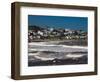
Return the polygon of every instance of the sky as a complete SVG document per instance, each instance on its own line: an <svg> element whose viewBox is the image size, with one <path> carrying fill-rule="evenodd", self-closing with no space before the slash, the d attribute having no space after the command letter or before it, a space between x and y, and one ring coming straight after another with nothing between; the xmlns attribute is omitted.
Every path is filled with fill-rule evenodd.
<svg viewBox="0 0 100 82"><path fill-rule="evenodd" d="M42 27L58 28L62 28L74 30L80 30L87 31L88 23L88 18L86 17L77 17L63 16L47 16L43 15L45 16L41 15L28 15L28 26L36 25Z"/></svg>

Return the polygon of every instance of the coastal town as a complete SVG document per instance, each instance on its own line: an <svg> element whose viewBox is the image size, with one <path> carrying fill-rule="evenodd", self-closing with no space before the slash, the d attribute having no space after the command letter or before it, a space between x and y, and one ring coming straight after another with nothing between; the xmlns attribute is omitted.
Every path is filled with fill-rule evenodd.
<svg viewBox="0 0 100 82"><path fill-rule="evenodd" d="M53 40L53 41L58 40L87 40L87 36L88 38L87 33L88 32L86 32L82 30L74 30L68 29L64 28L66 29L62 28L59 28L45 27L34 26L36 25L32 26L29 26L28 33L28 40L29 42L36 41L40 41L38 40L42 41Z"/></svg>

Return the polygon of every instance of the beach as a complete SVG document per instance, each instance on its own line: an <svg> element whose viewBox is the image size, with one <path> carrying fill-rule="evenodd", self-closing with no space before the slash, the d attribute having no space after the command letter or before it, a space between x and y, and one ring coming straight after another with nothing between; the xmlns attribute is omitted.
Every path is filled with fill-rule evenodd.
<svg viewBox="0 0 100 82"><path fill-rule="evenodd" d="M88 62L88 54L87 41L85 40L63 40L61 41L37 41L28 43L28 66L41 66L56 65L70 65L75 64L73 65L78 64L87 64Z"/></svg>

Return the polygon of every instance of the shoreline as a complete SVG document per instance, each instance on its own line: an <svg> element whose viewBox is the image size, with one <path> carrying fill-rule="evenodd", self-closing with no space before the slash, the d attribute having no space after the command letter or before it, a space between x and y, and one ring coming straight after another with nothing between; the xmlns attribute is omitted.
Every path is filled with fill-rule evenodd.
<svg viewBox="0 0 100 82"><path fill-rule="evenodd" d="M38 40L40 41L35 41L29 42L29 44L34 43L42 43L51 44L62 45L75 46L88 46L88 43L87 42L89 41L85 40L50 40L52 41L48 40L43 41L45 40Z"/></svg>
<svg viewBox="0 0 100 82"><path fill-rule="evenodd" d="M44 39L40 39L38 40L34 40L29 42L29 43L32 42L44 42L55 41L53 42L58 41L87 41L87 39L78 39L80 40L76 39L78 40L72 39L71 40L69 39L64 40L66 39L59 40L61 39L53 40L55 39L50 40L48 39L42 40Z"/></svg>

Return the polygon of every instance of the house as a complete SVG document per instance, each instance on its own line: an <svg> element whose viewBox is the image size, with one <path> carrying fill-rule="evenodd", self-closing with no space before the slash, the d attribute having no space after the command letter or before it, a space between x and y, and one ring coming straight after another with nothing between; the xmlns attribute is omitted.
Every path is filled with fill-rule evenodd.
<svg viewBox="0 0 100 82"><path fill-rule="evenodd" d="M36 33L40 35L43 36L43 32L42 31L39 31Z"/></svg>

